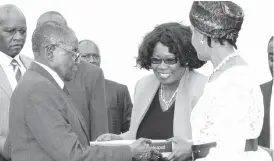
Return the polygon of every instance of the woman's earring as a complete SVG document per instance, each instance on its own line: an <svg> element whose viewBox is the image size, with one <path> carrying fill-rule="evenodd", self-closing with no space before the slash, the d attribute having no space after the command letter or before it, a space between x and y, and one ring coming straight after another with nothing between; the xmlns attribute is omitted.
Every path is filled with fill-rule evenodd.
<svg viewBox="0 0 274 161"><path fill-rule="evenodd" d="M203 38L200 42L200 43L204 44L204 40Z"/></svg>

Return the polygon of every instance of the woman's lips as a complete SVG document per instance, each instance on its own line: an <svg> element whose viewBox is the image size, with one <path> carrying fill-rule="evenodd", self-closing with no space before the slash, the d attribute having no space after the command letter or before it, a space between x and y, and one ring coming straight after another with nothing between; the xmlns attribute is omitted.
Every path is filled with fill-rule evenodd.
<svg viewBox="0 0 274 161"><path fill-rule="evenodd" d="M159 73L159 75L162 79L166 79L172 74L168 73Z"/></svg>

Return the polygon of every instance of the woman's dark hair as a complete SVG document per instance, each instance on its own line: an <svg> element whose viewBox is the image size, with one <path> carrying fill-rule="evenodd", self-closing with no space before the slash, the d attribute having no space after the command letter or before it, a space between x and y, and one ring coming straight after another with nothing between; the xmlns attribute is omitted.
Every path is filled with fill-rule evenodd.
<svg viewBox="0 0 274 161"><path fill-rule="evenodd" d="M152 57L154 48L155 48L155 45L159 42L168 47L169 48L169 52L175 54L176 57L179 58L180 65L183 67L187 67L191 70L196 69L201 67L206 63L204 62L199 60L197 56L196 50L194 48L191 43L191 31L189 26L185 26L178 23L172 22L174 23L165 23L155 27L154 30L149 33L144 37L143 41L139 47L138 56L136 60L137 66L138 64L140 68L144 68L150 71L151 67L151 62L150 58Z"/></svg>
<svg viewBox="0 0 274 161"><path fill-rule="evenodd" d="M236 43L237 39L229 39L225 37L227 36L222 37L224 38L218 38L217 41L222 45L224 45L224 41L226 41L236 49L237 49L237 47ZM212 39L209 37L207 37L207 42L209 47L211 47L211 43Z"/></svg>

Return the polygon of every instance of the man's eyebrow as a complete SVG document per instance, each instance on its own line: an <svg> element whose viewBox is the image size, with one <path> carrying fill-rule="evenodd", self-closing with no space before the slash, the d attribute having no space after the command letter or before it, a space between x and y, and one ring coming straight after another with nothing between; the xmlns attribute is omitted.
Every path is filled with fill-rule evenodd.
<svg viewBox="0 0 274 161"><path fill-rule="evenodd" d="M13 29L15 29L15 27L4 27L4 30Z"/></svg>
<svg viewBox="0 0 274 161"><path fill-rule="evenodd" d="M5 29L27 29L27 27L17 26L12 27L6 26L2 27Z"/></svg>
<svg viewBox="0 0 274 161"><path fill-rule="evenodd" d="M89 52L83 52L83 54L98 55L100 54Z"/></svg>

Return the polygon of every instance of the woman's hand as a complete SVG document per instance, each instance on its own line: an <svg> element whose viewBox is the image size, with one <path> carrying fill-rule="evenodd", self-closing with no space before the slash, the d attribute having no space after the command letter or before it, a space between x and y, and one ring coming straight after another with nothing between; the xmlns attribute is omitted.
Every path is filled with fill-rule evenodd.
<svg viewBox="0 0 274 161"><path fill-rule="evenodd" d="M123 140L121 136L120 138L120 136L116 134L106 133L107 134L103 134L99 136L99 137L95 140L99 142L101 141L105 141L118 140Z"/></svg>
<svg viewBox="0 0 274 161"><path fill-rule="evenodd" d="M158 151L153 148L150 147L151 142L152 143L150 139L140 138L139 139L132 143L130 146L132 154L132 160L135 161L157 161L162 158L162 154Z"/></svg>
<svg viewBox="0 0 274 161"><path fill-rule="evenodd" d="M167 140L171 142L172 142L174 146L174 150L173 151L166 159L170 161L186 161L191 160L192 155L192 151L191 149L192 143L183 139L179 137L174 137Z"/></svg>

